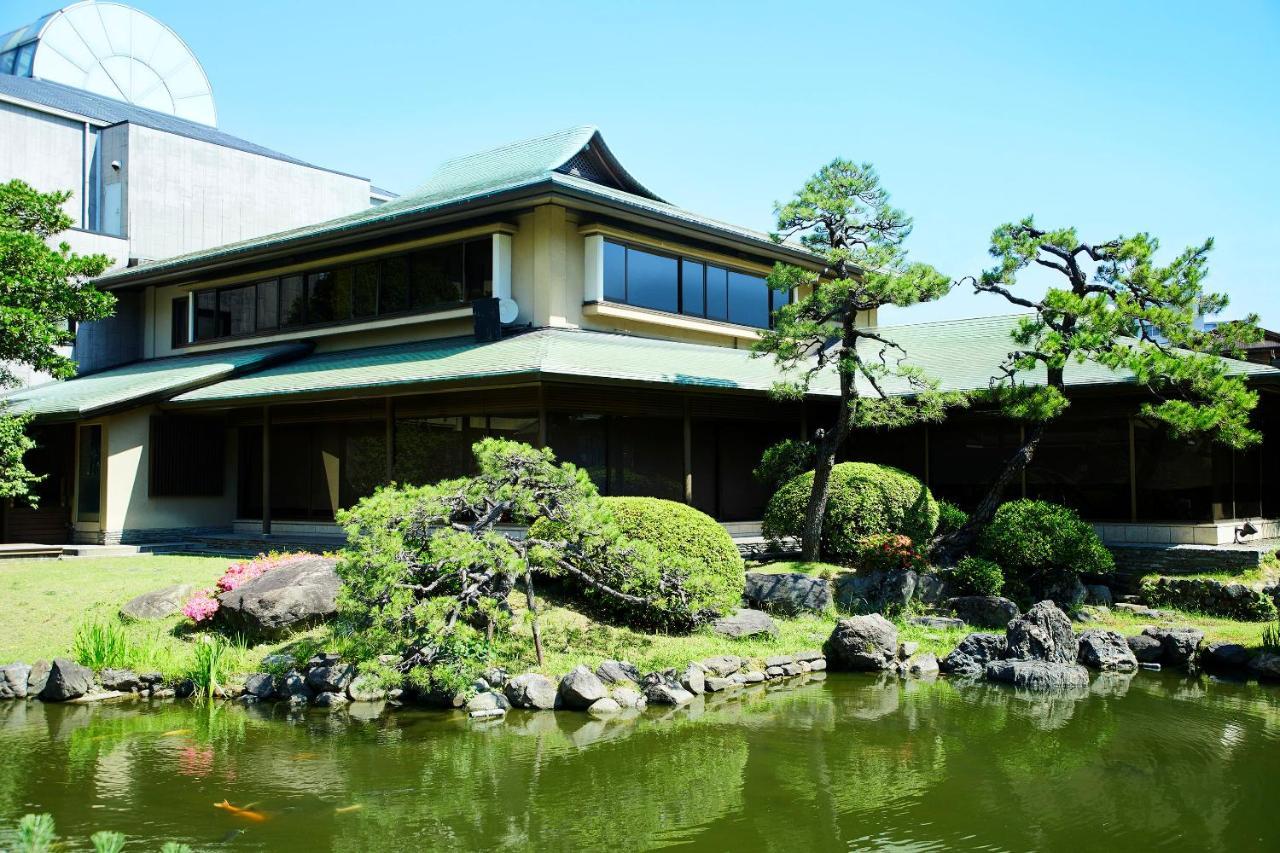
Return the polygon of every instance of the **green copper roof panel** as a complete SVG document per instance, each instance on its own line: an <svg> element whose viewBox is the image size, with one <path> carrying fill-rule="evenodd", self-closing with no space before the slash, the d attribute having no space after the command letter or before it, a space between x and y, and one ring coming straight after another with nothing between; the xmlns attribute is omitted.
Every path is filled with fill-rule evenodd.
<svg viewBox="0 0 1280 853"><path fill-rule="evenodd" d="M580 330L545 328L486 343L460 338L316 354L192 390L174 397L174 402L209 404L299 395L329 395L506 376L598 380L766 392L782 377L768 357L756 358L747 350ZM907 349L909 360L938 380L945 391L986 388L1013 344L1008 335L1020 317L1013 315L881 328L881 332ZM1069 365L1065 376L1072 387L1130 382L1131 376L1090 363ZM833 371L815 379L811 393L834 396L839 390ZM1232 361L1239 372L1280 377L1280 371L1252 363ZM911 390L901 382L885 387L890 394L907 394ZM878 347L868 342L866 357L878 357ZM1044 381L1042 375L1028 374L1027 381Z"/></svg>
<svg viewBox="0 0 1280 853"><path fill-rule="evenodd" d="M110 410L155 399L165 399L176 393L284 359L303 355L311 349L308 344L285 343L249 348L241 348L141 361L65 381L55 381L15 391L0 398L0 410L14 414L28 414L51 418L85 418Z"/></svg>

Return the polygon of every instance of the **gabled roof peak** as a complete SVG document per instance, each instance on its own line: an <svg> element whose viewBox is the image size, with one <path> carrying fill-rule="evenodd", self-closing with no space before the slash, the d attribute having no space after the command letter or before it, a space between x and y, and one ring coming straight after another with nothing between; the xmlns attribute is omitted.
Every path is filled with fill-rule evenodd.
<svg viewBox="0 0 1280 853"><path fill-rule="evenodd" d="M417 198L452 196L525 182L556 173L566 174L655 201L664 201L634 179L621 165L606 145L598 129L591 125L582 125L483 151L455 157L443 163L422 187L410 195Z"/></svg>

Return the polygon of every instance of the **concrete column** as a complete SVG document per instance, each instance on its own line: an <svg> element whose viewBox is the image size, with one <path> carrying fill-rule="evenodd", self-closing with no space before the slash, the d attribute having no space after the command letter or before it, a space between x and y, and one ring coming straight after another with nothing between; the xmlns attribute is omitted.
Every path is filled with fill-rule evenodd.
<svg viewBox="0 0 1280 853"><path fill-rule="evenodd" d="M585 236L583 301L589 303L604 301L604 236L597 234Z"/></svg>
<svg viewBox="0 0 1280 853"><path fill-rule="evenodd" d="M501 299L512 299L512 238L510 234L497 233L492 236L492 296Z"/></svg>

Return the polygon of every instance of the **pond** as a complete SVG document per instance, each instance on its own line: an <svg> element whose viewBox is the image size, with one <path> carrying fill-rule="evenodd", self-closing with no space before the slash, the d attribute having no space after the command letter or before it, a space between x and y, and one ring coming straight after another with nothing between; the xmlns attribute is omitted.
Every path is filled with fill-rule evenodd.
<svg viewBox="0 0 1280 853"><path fill-rule="evenodd" d="M96 829L115 829L134 839L127 849L155 849L170 838L203 849L258 850L535 849L862 850L1247 850L1280 848L1276 808L1280 766L1280 689L1142 672L1134 677L1096 678L1087 694L1053 697L1021 695L1003 687L842 675L728 699L703 697L685 710L653 709L630 719L594 720L583 714L513 712L506 720L476 723L459 714L355 706L355 711L289 713L282 707L173 703L66 706L0 703L0 847L7 850L19 815L49 811L74 850ZM252 819L213 806L223 800L253 809Z"/></svg>

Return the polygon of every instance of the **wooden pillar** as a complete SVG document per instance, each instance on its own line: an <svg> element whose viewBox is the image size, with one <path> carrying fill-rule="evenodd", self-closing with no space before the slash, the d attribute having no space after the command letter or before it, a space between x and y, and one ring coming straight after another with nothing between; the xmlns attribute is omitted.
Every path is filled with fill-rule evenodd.
<svg viewBox="0 0 1280 853"><path fill-rule="evenodd" d="M540 382L538 386L538 427L537 444L539 448L545 448L547 445L547 411L545 395L545 385Z"/></svg>
<svg viewBox="0 0 1280 853"><path fill-rule="evenodd" d="M1130 522L1138 522L1137 476L1135 428L1134 417L1129 417L1128 422L1128 460L1130 495Z"/></svg>
<svg viewBox="0 0 1280 853"><path fill-rule="evenodd" d="M394 403L394 398L388 396L385 401L384 419L385 439L385 471L384 482L389 483L393 480L394 468L394 440L395 436Z"/></svg>
<svg viewBox="0 0 1280 853"><path fill-rule="evenodd" d="M799 437L801 441L807 441L809 437L808 432L808 428L807 407L805 399L802 397L800 401L800 433Z"/></svg>
<svg viewBox="0 0 1280 853"><path fill-rule="evenodd" d="M931 450L930 443L931 427L927 422L923 427L924 443L924 483L927 488L931 488L931 476L930 460Z"/></svg>
<svg viewBox="0 0 1280 853"><path fill-rule="evenodd" d="M692 431L691 408L689 397L685 396L683 400L683 446L684 502L689 505L693 505L693 470Z"/></svg>
<svg viewBox="0 0 1280 853"><path fill-rule="evenodd" d="M269 406L264 405L262 412L262 516L261 531L263 535L270 535L272 531L271 508L271 414Z"/></svg>

